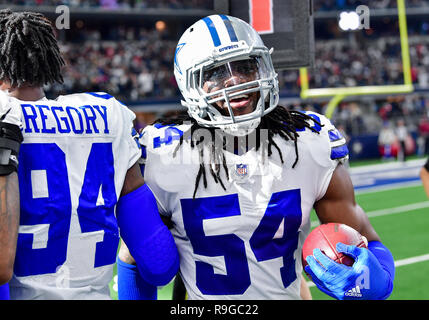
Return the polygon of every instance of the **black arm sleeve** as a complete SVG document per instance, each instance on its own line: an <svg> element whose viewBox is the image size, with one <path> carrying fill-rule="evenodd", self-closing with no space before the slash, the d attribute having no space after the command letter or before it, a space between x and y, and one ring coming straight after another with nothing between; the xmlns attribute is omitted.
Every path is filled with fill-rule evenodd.
<svg viewBox="0 0 429 320"><path fill-rule="evenodd" d="M0 176L7 175L18 169L18 157L20 146L23 140L23 138L20 127L16 125L0 121Z"/></svg>

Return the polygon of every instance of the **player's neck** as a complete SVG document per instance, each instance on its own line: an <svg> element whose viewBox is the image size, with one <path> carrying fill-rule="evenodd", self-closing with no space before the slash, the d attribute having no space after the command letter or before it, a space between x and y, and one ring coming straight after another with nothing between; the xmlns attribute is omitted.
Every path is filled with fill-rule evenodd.
<svg viewBox="0 0 429 320"><path fill-rule="evenodd" d="M44 91L42 87L19 87L21 88L17 88L9 89L9 95L19 100L28 101L37 101L45 97L45 95Z"/></svg>

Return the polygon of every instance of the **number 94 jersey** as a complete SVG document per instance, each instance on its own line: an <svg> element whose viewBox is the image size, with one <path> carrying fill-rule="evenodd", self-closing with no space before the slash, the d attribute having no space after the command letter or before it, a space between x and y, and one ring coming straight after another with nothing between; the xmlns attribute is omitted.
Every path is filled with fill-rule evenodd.
<svg viewBox="0 0 429 320"><path fill-rule="evenodd" d="M10 283L11 299L110 299L109 284L112 278L119 238L118 228L115 216L115 208L127 170L140 159L141 151L137 142L132 136L134 113L111 96L104 93L84 93L61 96L55 100L44 99L37 101L18 101L22 119L24 142L20 148L18 173L21 207L20 223L13 277Z"/></svg>
<svg viewBox="0 0 429 320"><path fill-rule="evenodd" d="M193 198L196 178L200 168L200 154L197 147L192 148L185 135L182 145L178 147L180 136L190 128L190 124L165 126L156 125L145 128L141 140L143 147L145 180L157 199L161 214L170 216L174 226L172 230L180 255L180 271L190 299L300 299L301 249L304 241L310 230L310 212L315 202L323 197L338 162L347 158L348 153L344 138L324 116L317 114L308 114L324 126L309 120L316 133L308 129L299 130L298 147L299 160L294 168L292 167L296 159L294 143L275 135L274 140L282 154L283 163L274 146L270 158L263 150L254 148L242 154L224 151L228 176L222 168L219 176L226 190L213 177L209 170L211 161L208 147L202 156L206 164L206 173L201 175L195 198ZM203 187L205 179L208 187Z"/></svg>

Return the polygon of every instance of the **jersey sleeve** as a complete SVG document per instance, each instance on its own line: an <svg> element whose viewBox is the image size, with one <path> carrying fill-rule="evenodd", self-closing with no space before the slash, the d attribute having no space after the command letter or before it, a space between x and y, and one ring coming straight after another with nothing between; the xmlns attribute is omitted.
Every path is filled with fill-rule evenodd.
<svg viewBox="0 0 429 320"><path fill-rule="evenodd" d="M0 90L0 114L4 114L7 111L10 98L9 97L4 91Z"/></svg>
<svg viewBox="0 0 429 320"><path fill-rule="evenodd" d="M9 97L9 95L4 92L5 91L0 90L0 118L1 116L3 122L7 122L8 123L18 125L21 129L22 127L22 115L20 106L18 100L14 98Z"/></svg>
<svg viewBox="0 0 429 320"><path fill-rule="evenodd" d="M345 163L349 158L349 151L347 145L346 139L338 129L329 122L329 124L327 127L330 146L330 159L339 163Z"/></svg>
<svg viewBox="0 0 429 320"><path fill-rule="evenodd" d="M333 174L338 164L346 162L349 158L349 153L346 140L339 130L333 125L329 119L322 115L314 113L307 114L321 124L321 126L315 122L314 127L320 128L318 137L313 140L311 148L310 148L312 156L318 166L318 181L317 200L320 200L325 194L327 190Z"/></svg>
<svg viewBox="0 0 429 320"><path fill-rule="evenodd" d="M429 157L426 163L425 163L424 167L429 173Z"/></svg>
<svg viewBox="0 0 429 320"><path fill-rule="evenodd" d="M141 149L140 145L138 141L138 134L134 127L133 122L136 116L130 109L119 102L115 98L116 103L120 104L120 108L122 112L124 124L123 139L128 145L129 149L128 169L138 162L141 157Z"/></svg>
<svg viewBox="0 0 429 320"><path fill-rule="evenodd" d="M143 177L144 177L146 161L147 157L147 138L147 130L143 129L140 130L140 131L136 133L136 137L140 146L141 150L141 154L139 159L139 163L140 167Z"/></svg>
<svg viewBox="0 0 429 320"><path fill-rule="evenodd" d="M166 203L165 196L165 192L159 186L157 182L156 175L156 160L154 160L153 152L151 152L151 148L150 141L153 141L153 126L147 126L139 132L138 136L138 140L141 150L139 162L140 168L143 175L146 183L152 192L157 202L158 209L161 215L165 216L169 216Z"/></svg>

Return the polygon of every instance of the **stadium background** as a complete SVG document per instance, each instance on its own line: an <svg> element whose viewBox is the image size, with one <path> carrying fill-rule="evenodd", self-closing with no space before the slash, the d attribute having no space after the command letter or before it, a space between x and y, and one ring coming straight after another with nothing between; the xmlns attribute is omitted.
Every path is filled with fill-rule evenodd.
<svg viewBox="0 0 429 320"><path fill-rule="evenodd" d="M350 152L350 171L356 190L358 203L364 208L383 241L392 251L398 268L392 299L429 299L429 283L425 284L425 276L429 268L429 233L426 228L429 224L429 204L418 177L418 172L429 149L429 0L406 0L406 4L412 82L415 90L408 94L389 94L348 96L339 103L332 116L332 121L347 138ZM204 0L0 0L0 8L10 8L18 10L33 10L45 13L54 23L59 14L55 11L57 6L66 4L70 9L70 29L57 30L66 64L64 86L46 87L49 99L65 93L103 91L114 95L137 113L136 128L142 128L159 116L180 109L180 97L173 73L173 58L177 41L184 30L199 18L215 13L213 1ZM309 70L310 88L327 88L403 84L403 67L396 0L357 1L353 0L314 0L315 64ZM325 113L329 98L302 99L300 95L300 79L298 70L279 71L281 104L290 108ZM339 16L341 11L354 11L359 4L368 5L371 11L370 29L344 32L339 27ZM407 161L398 158L399 141L396 132L402 119L407 130ZM159 299L171 299L171 284L159 290ZM328 299L309 282L314 299ZM117 298L115 278L111 282L112 296ZM314 227L317 219L313 212Z"/></svg>

